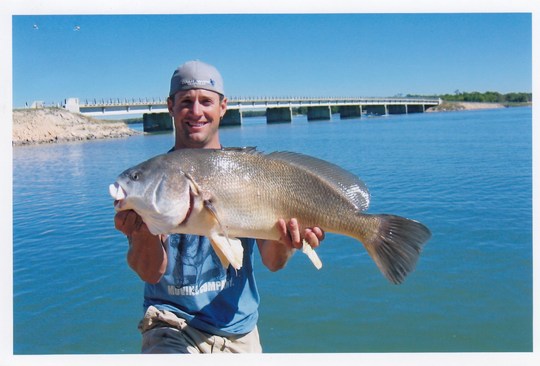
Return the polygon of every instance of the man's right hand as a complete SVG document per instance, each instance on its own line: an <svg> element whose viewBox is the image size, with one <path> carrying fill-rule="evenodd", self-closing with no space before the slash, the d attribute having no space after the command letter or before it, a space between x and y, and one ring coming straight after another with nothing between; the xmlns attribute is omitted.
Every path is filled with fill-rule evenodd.
<svg viewBox="0 0 540 366"><path fill-rule="evenodd" d="M120 231L127 236L131 236L135 232L142 232L146 231L148 234L150 233L146 225L143 221L141 217L135 211L131 210L117 212L114 218L115 224L115 228Z"/></svg>

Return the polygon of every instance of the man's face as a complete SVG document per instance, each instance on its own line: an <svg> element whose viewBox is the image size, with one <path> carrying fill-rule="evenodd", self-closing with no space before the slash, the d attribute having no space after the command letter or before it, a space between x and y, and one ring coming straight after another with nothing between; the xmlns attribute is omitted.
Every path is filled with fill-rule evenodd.
<svg viewBox="0 0 540 366"><path fill-rule="evenodd" d="M176 133L175 144L175 149L184 148L221 148L218 131L220 120L225 113L227 104L227 99L225 98L221 101L218 93L201 89L193 89L191 90L177 92L174 96L168 99L168 106L169 112L174 119Z"/></svg>

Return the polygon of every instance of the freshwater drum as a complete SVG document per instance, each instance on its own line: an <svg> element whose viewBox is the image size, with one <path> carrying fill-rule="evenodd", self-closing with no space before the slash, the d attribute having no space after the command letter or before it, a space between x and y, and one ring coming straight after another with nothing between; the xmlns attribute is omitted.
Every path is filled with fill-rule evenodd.
<svg viewBox="0 0 540 366"><path fill-rule="evenodd" d="M419 222L395 215L365 213L370 203L370 195L366 186L357 176L334 164L311 156L292 152L274 152L266 155L253 148L229 148L225 149L183 149L157 156L124 171L109 188L117 211L132 210L137 212L154 235L180 233L208 236L223 266L238 269L242 267L243 251L239 237L278 240L280 235L276 224L280 218L297 218L302 228L318 226L325 231L353 237L362 243L384 276L393 283L398 284L413 270L423 246L431 236L430 230ZM321 264L315 254L304 245L305 252L319 269Z"/></svg>

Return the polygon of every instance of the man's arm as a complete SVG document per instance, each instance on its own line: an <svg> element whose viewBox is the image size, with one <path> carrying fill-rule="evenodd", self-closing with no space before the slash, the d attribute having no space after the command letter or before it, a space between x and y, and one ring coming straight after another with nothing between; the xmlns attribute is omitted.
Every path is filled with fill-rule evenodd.
<svg viewBox="0 0 540 366"><path fill-rule="evenodd" d="M144 281L150 283L158 283L166 270L167 262L166 249L162 237L151 234L139 215L132 210L118 212L115 216L115 228L128 236L129 248L127 254L127 261L129 265L139 276Z"/></svg>
<svg viewBox="0 0 540 366"><path fill-rule="evenodd" d="M324 238L324 233L320 228L316 227L312 229L305 229L302 236L301 234L297 220L294 218L287 224L285 220L281 219L278 222L278 227L281 233L281 237L278 241L264 240L257 240L257 242L263 264L270 270L274 272L283 269L296 250L302 248L302 239L305 239L312 248L316 248Z"/></svg>

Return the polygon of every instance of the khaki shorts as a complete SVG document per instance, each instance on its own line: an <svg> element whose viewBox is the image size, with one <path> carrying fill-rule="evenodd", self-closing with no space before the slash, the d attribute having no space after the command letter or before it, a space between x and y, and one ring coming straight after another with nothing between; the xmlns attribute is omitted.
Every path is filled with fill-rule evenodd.
<svg viewBox="0 0 540 366"><path fill-rule="evenodd" d="M139 329L142 334L142 353L261 353L262 351L257 327L252 331L246 335L224 337L211 334L204 332L189 326L185 320L176 316L174 313L164 310L159 310L151 305L139 325Z"/></svg>

